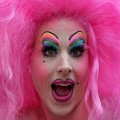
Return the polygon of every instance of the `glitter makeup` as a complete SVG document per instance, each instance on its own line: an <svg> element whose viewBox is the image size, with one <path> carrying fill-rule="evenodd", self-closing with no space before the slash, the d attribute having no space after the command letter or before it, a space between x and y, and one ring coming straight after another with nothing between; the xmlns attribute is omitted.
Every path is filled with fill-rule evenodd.
<svg viewBox="0 0 120 120"><path fill-rule="evenodd" d="M74 57L78 57L82 55L83 53L87 48L87 46L85 42L86 37L82 31L78 31L74 33L70 36L69 41L70 41L69 48L69 54Z"/></svg>
<svg viewBox="0 0 120 120"><path fill-rule="evenodd" d="M57 44L59 44L59 38L57 37L58 36L53 33L49 31L45 31L43 34L42 32L41 39L45 38L43 39L49 39L49 38L54 42Z"/></svg>
<svg viewBox="0 0 120 120"><path fill-rule="evenodd" d="M42 40L42 49L41 50L44 56L49 57L55 57L57 55L58 51L58 37L53 33L46 31L48 32L45 32L43 33L41 38Z"/></svg>

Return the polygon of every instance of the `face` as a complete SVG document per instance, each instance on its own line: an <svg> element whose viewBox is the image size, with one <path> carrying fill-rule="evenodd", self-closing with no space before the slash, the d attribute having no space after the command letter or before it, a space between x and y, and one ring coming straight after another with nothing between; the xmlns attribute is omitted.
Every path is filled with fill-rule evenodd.
<svg viewBox="0 0 120 120"><path fill-rule="evenodd" d="M53 20L43 25L40 29L36 39L35 38L35 43L31 62L32 78L36 89L42 102L43 106L46 110L50 111L54 114L59 115L64 115L68 114L76 108L76 106L80 105L84 98L84 95L86 87L89 69L89 61L87 49L87 34L84 27L79 22L79 25L76 21L69 19L61 19L59 20Z"/></svg>

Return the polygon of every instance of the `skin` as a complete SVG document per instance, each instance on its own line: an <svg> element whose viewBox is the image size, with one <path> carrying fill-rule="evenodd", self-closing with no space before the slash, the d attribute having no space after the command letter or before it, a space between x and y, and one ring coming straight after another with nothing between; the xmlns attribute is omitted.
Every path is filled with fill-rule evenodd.
<svg viewBox="0 0 120 120"><path fill-rule="evenodd" d="M85 91L86 89L89 70L89 62L88 53L86 49L83 54L80 56L76 58L69 55L68 51L70 44L71 44L69 39L71 35L77 31L82 31L83 34L81 34L87 44L87 34L83 25L79 23L79 25L76 21L69 19L65 18L63 19L57 20L55 19L45 24L41 27L37 36L35 40L35 42L31 64L32 78L36 89L38 93L41 100L44 112L47 120L67 120L65 119L73 120L73 118L76 120L81 119L79 118L86 120L87 118L87 112L85 107L84 98ZM65 102L57 102L53 97L51 91L51 84L58 78L60 78L64 80L68 78L70 78L75 82L73 94L70 100L69 100ZM59 51L56 56L52 57L47 57L42 54L41 49L43 45L42 41L46 34L42 35L45 31L49 31L57 35L58 39L53 36L52 35L53 39L56 39L58 46ZM39 115L35 114L33 118L39 119ZM38 107L37 113L39 113L39 109Z"/></svg>

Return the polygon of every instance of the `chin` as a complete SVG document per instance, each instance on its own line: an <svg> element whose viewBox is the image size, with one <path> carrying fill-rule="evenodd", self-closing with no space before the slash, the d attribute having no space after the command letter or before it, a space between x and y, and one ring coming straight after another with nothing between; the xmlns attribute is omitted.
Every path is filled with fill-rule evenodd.
<svg viewBox="0 0 120 120"><path fill-rule="evenodd" d="M58 117L62 116L60 117L65 116L66 116L70 114L76 107L76 105L70 102L71 103L60 103L50 104L50 101L47 107L49 109L50 113L51 113L56 116L60 116Z"/></svg>
<svg viewBox="0 0 120 120"><path fill-rule="evenodd" d="M69 109L64 108L66 109L57 109L53 111L52 111L54 115L59 116L60 117L61 115L61 117L64 116L68 115L73 111Z"/></svg>

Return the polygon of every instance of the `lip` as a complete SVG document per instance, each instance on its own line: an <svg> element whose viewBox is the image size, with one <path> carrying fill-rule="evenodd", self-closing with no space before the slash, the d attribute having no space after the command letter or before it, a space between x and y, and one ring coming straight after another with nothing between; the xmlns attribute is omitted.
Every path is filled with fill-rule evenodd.
<svg viewBox="0 0 120 120"><path fill-rule="evenodd" d="M73 94L74 86L74 81L72 79L68 78L64 81L61 79L57 79L53 82L51 86L52 94L53 98L58 102L66 102L70 100Z"/></svg>

